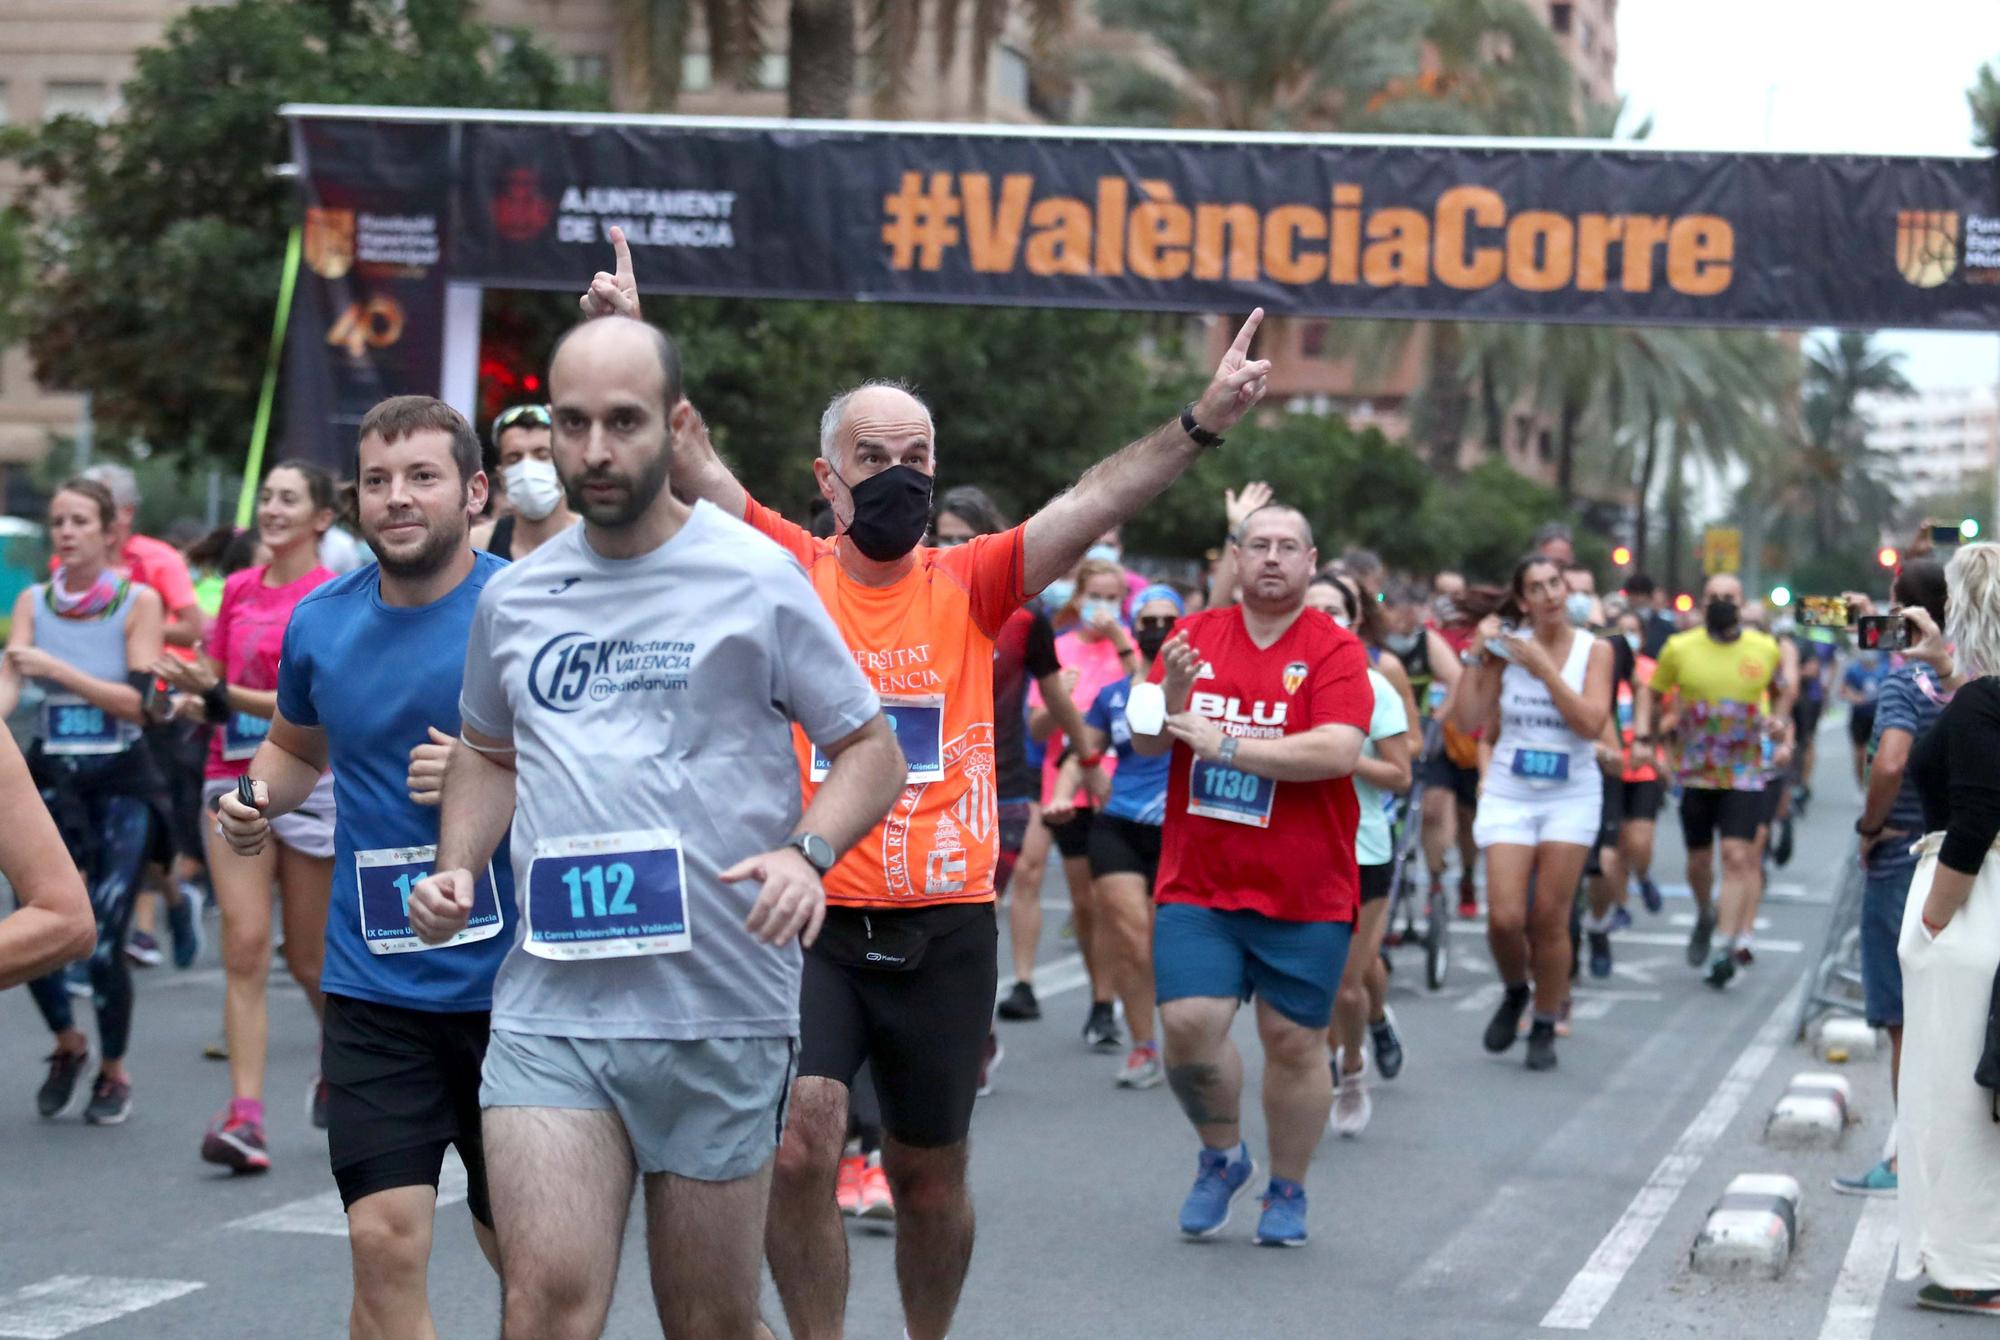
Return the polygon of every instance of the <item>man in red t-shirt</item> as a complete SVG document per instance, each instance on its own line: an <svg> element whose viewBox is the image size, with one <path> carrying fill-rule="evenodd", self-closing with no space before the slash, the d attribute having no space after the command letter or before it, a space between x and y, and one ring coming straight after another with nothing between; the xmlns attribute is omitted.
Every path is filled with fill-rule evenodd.
<svg viewBox="0 0 2000 1340"><path fill-rule="evenodd" d="M1360 899L1355 844L1359 812L1351 777L1374 707L1360 640L1303 601L1318 562L1309 525L1298 511L1273 504L1252 514L1232 541L1243 586L1241 605L1187 616L1154 665L1150 679L1162 685L1167 716L1163 733L1132 735L1137 753L1172 755L1157 896L1154 954L1169 1083L1202 1142L1197 1178L1181 1211L1180 1230L1189 1237L1212 1237L1226 1225L1231 1205L1252 1183L1256 1169L1239 1130L1242 1064L1229 1032L1240 1003L1256 996L1272 1172L1255 1241L1261 1245L1298 1246L1306 1240L1304 1176L1333 1104L1325 1038Z"/></svg>
<svg viewBox="0 0 2000 1340"><path fill-rule="evenodd" d="M1172 419L1099 464L1022 525L943 550L920 544L932 520L937 444L930 410L904 386L874 381L834 397L821 419L814 478L840 529L823 540L754 501L717 456L692 406L676 406L672 482L678 495L703 498L761 531L800 561L890 718L909 765L904 792L884 822L839 860L822 865L827 918L805 954L798 1070L773 1182L766 1252L794 1337L839 1335L847 1297L847 1246L835 1199L851 1083L865 1060L871 1067L884 1116L883 1164L897 1209L897 1271L909 1340L944 1340L970 1263L974 1223L966 1176L970 1119L997 988L994 874L998 850L993 704L993 643L1016 608L1076 565L1088 547L1163 491L1263 397L1270 364L1247 356L1263 312L1258 308L1241 329L1203 395ZM581 303L587 314L639 317L639 294L622 230L612 228L617 274L597 274ZM822 768L803 738L799 750L809 800Z"/></svg>

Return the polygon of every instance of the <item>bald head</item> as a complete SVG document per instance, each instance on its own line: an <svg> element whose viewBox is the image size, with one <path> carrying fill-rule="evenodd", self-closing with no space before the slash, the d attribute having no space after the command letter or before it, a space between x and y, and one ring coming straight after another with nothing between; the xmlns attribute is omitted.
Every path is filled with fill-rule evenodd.
<svg viewBox="0 0 2000 1340"><path fill-rule="evenodd" d="M1241 543L1247 548L1252 537L1273 529L1297 537L1307 550L1314 548L1313 533L1308 519L1297 508L1273 502L1257 509L1246 519L1241 532Z"/></svg>
<svg viewBox="0 0 2000 1340"><path fill-rule="evenodd" d="M1732 574L1719 574L1709 578L1705 585L1703 598L1705 604L1720 601L1729 601L1741 606L1743 602L1743 587L1739 578Z"/></svg>
<svg viewBox="0 0 2000 1340"><path fill-rule="evenodd" d="M566 374L572 381L585 363L598 366L629 391L656 399L654 410L663 420L683 394L681 361L677 346L669 336L653 325L627 317L613 316L591 320L573 327L559 339L551 355L550 378L552 397L559 401Z"/></svg>
<svg viewBox="0 0 2000 1340"><path fill-rule="evenodd" d="M882 467L873 459L862 459L864 452L893 464L909 464L927 473L933 472L935 457L934 427L930 411L908 386L892 381L871 381L834 396L823 413L820 426L821 458L839 471L865 476Z"/></svg>

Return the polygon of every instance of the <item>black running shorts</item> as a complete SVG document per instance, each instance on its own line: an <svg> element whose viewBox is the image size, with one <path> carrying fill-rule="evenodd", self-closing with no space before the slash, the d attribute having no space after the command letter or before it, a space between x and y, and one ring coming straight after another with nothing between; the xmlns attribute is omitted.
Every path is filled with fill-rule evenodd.
<svg viewBox="0 0 2000 1340"><path fill-rule="evenodd" d="M1755 838L1757 828L1766 821L1767 799L1762 791L1745 791L1685 787L1680 802L1680 817L1685 846L1690 851L1712 848L1718 828L1724 839L1750 841Z"/></svg>
<svg viewBox="0 0 2000 1340"><path fill-rule="evenodd" d="M1360 902L1364 904L1388 898L1392 890L1393 862L1375 865L1363 864L1358 867L1360 894Z"/></svg>
<svg viewBox="0 0 2000 1340"><path fill-rule="evenodd" d="M345 1207L372 1193L408 1186L437 1186L447 1146L456 1145L468 1175L468 1209L481 1224L493 1225L487 1193L479 1104L481 1072L488 1039L489 1015L484 1012L430 1012L328 994L325 999L321 1069L328 1088L328 1140L331 1166Z"/></svg>
<svg viewBox="0 0 2000 1340"><path fill-rule="evenodd" d="M1134 874L1143 877L1150 893L1156 881L1162 846L1162 825L1148 824L1105 814L1095 816L1088 842L1088 853L1091 877L1096 878L1120 874Z"/></svg>
<svg viewBox="0 0 2000 1340"><path fill-rule="evenodd" d="M997 922L992 903L897 911L830 908L819 940L804 955L798 1076L833 1079L851 1088L864 1059L871 1063L885 1130L890 1137L912 1147L941 1148L963 1141L969 1132L983 1050L992 1019L997 986ZM912 965L867 967L853 947L871 943Z"/></svg>
<svg viewBox="0 0 2000 1340"><path fill-rule="evenodd" d="M1644 781L1626 781L1622 783L1622 806L1626 821L1652 822L1656 820L1664 799L1664 784L1656 778Z"/></svg>
<svg viewBox="0 0 2000 1340"><path fill-rule="evenodd" d="M1094 811L1080 808L1076 810L1068 821L1060 823L1049 822L1045 816L1044 821L1048 827L1056 847L1062 858L1066 860L1087 858L1090 832L1097 816Z"/></svg>

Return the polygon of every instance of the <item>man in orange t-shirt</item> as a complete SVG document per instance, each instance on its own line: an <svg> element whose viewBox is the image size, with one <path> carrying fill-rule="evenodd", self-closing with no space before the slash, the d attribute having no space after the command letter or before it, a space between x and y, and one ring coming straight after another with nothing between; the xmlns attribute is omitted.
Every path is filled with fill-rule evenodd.
<svg viewBox="0 0 2000 1340"><path fill-rule="evenodd" d="M829 907L824 927L805 955L799 1065L773 1186L766 1250L793 1335L805 1340L841 1334L847 1290L847 1248L834 1194L847 1125L848 1088L865 1060L872 1067L886 1130L883 1162L899 1213L897 1271L911 1340L943 1340L971 1258L974 1216L965 1182L968 1128L997 985L993 874L997 851L992 665L994 638L1015 608L1076 565L1088 547L1163 491L1263 397L1270 364L1246 358L1262 309L1247 320L1201 398L1168 423L1101 463L1023 525L946 550L919 546L930 524L936 445L930 410L901 384L874 381L835 397L822 417L815 477L840 529L823 541L754 501L716 455L697 419L675 442L672 483L680 496L704 498L770 536L801 562L891 719L908 764L907 788L882 825L822 875ZM639 316L639 298L622 232L612 229L618 273L598 275L581 301L586 313ZM808 799L818 772L809 743L799 741Z"/></svg>

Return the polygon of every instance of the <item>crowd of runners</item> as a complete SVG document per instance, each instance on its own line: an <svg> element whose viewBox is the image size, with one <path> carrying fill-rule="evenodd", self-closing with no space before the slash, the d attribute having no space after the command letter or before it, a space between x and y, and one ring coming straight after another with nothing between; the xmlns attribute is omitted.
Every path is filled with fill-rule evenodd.
<svg viewBox="0 0 2000 1340"><path fill-rule="evenodd" d="M1059 864L1091 997L1074 1024L1120 1090L1170 1089L1190 1125L1195 1179L1168 1230L1210 1239L1254 1193L1258 1245L1306 1243L1308 1169L1325 1135L1366 1131L1372 1090L1412 1064L1385 994L1384 945L1483 914L1501 994L1477 1046L1555 1068L1578 976L1609 977L1619 931L1663 907L1651 870L1655 825L1673 802L1697 912L1686 959L1717 990L1755 963L1752 933L1769 863L1787 860L1801 765L1830 696L1861 718L1882 676L1716 575L1681 614L1643 577L1603 595L1557 524L1507 573L1396 578L1252 481L1217 502L1217 557L1201 582L1155 580L1126 565L1118 531L1259 404L1267 385L1251 313L1200 397L1017 525L978 487L932 488L952 412L887 379L835 394L807 461L826 510L805 527L760 504L712 448L670 336L647 324L623 241L549 365L550 404L510 408L481 436L455 409L425 396L385 400L360 425L351 494L315 466L280 463L262 480L254 529L180 551L135 532L132 476L112 466L61 484L47 511L54 571L18 598L0 674L0 711L33 713L25 759L0 739L0 786L16 817L0 848L22 910L0 924L0 985L26 981L54 1042L36 1100L43 1117L115 1125L133 1112L134 969L196 961L206 924L220 930L228 1093L189 1153L244 1175L266 1170L266 983L274 945L320 1021L320 1074L305 1098L350 1219L355 1336L429 1333L426 1273L440 1170L456 1148L479 1243L501 1280L506 1337L598 1336L606 1323L633 1189L640 1186L661 1327L676 1337L759 1335L759 1274L767 1262L793 1336L839 1336L847 1297L846 1217L890 1223L908 1336L947 1334L974 1249L967 1140L1013 1031L1045 1016L1035 979L1048 865ZM1243 1139L1244 1065L1231 1026L1254 1010L1268 1148ZM370 561L327 562L342 528L359 533ZM1005 912L1012 974L1000 977L998 917Z"/></svg>

